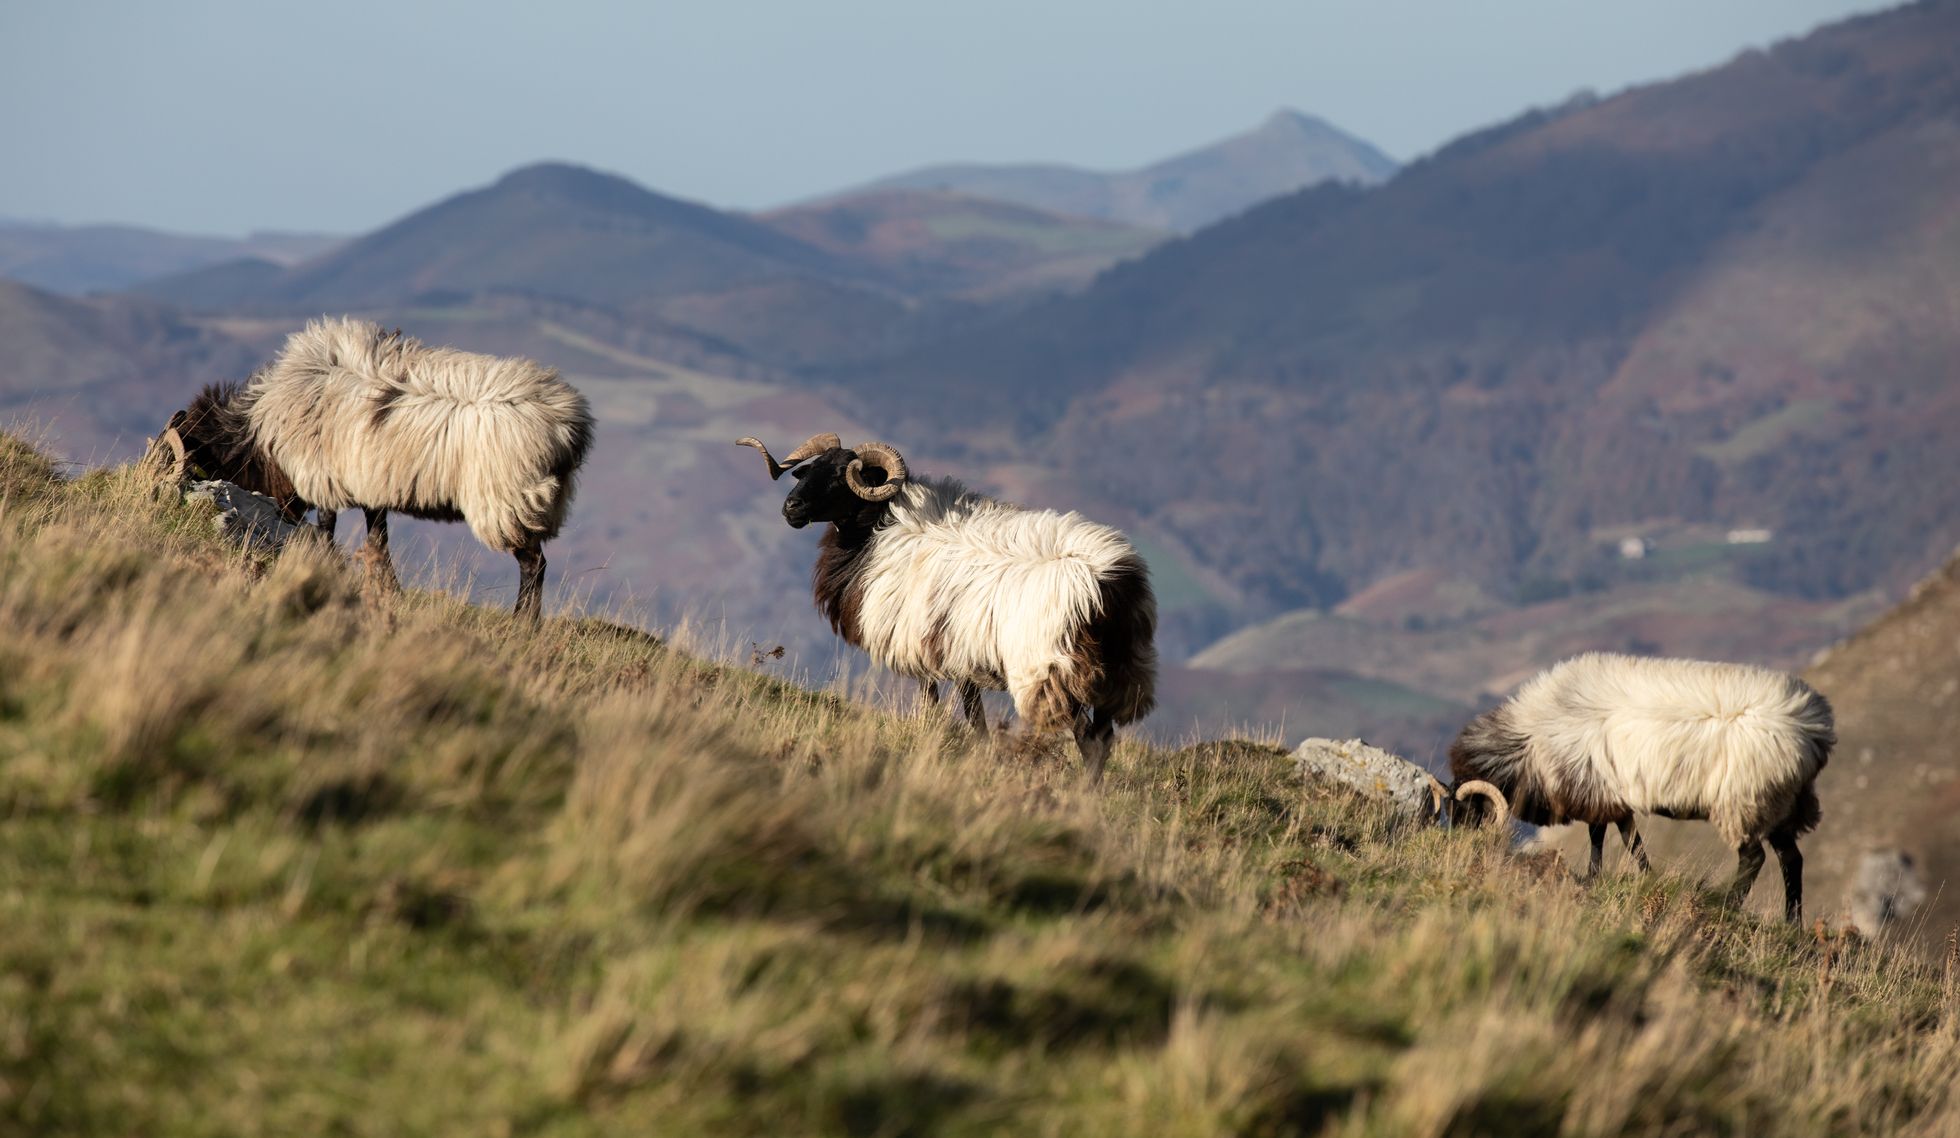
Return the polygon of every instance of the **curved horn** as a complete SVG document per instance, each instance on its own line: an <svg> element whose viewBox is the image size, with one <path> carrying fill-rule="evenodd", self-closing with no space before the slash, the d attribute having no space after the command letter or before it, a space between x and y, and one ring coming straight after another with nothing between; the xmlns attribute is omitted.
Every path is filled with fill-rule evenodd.
<svg viewBox="0 0 1960 1138"><path fill-rule="evenodd" d="M836 433L819 433L811 437L792 451L780 462L773 457L763 443L753 436L744 437L736 441L736 445L753 447L761 452L767 462L771 480L779 479L781 475L802 461L822 454L831 449L841 447L841 439Z"/></svg>
<svg viewBox="0 0 1960 1138"><path fill-rule="evenodd" d="M853 459L846 469L845 476L849 488L862 499L872 502L880 502L888 500L897 494L901 484L907 479L907 469L898 451L890 445L878 442L866 442L855 448L858 457ZM862 472L867 464L871 466L883 470L888 478L882 485L869 485L862 479Z"/></svg>
<svg viewBox="0 0 1960 1138"><path fill-rule="evenodd" d="M1424 772L1432 802L1432 812L1439 824L1443 817L1446 803L1450 801L1450 794L1448 788L1435 777Z"/></svg>
<svg viewBox="0 0 1960 1138"><path fill-rule="evenodd" d="M1499 829L1508 825L1510 814L1508 803L1503 794L1491 783L1480 780L1471 780L1461 784L1456 793L1456 799L1461 802L1468 796L1482 796L1491 802L1496 814L1496 821Z"/></svg>

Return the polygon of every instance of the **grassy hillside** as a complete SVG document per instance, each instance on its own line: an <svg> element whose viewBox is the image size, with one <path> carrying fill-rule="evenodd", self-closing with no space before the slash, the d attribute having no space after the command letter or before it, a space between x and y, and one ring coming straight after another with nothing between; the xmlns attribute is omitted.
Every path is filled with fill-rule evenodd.
<svg viewBox="0 0 1960 1138"><path fill-rule="evenodd" d="M1036 747L978 748L944 721L903 717L684 655L639 632L593 619L553 619L536 633L436 594L365 598L340 557L302 545L271 564L213 545L195 509L154 503L125 471L58 483L45 459L6 440L0 466L0 1132L45 1134L454 1133L1168 1134L1951 1133L1960 1120L1949 1077L1960 1057L1960 978L1845 942L1722 915L1681 878L1615 879L1583 892L1482 834L1394 833L1368 809L1299 791L1281 754L1254 743L1120 750L1106 788L1080 786L1071 760Z"/></svg>

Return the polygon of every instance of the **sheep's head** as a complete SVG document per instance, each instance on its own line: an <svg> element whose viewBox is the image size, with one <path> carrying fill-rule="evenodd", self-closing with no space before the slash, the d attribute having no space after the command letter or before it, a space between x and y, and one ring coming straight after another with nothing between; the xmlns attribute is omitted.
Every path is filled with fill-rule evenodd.
<svg viewBox="0 0 1960 1138"><path fill-rule="evenodd" d="M1540 814L1540 798L1527 759L1528 737L1516 724L1512 704L1506 703L1476 716L1454 739L1449 750L1452 784L1449 791L1456 824L1481 825L1494 814L1501 822L1514 815L1525 821L1543 825L1547 819Z"/></svg>
<svg viewBox="0 0 1960 1138"><path fill-rule="evenodd" d="M1499 828L1507 827L1511 817L1508 803L1503 793L1489 782L1481 780L1462 780L1453 785L1448 794L1452 825L1476 828L1492 822Z"/></svg>
<svg viewBox="0 0 1960 1138"><path fill-rule="evenodd" d="M836 433L814 435L779 463L759 440L748 436L737 443L762 451L772 479L790 472L797 483L783 504L783 516L792 528L801 528L816 521L865 526L875 525L907 477L906 464L896 449L886 444L873 442L861 444L855 449L844 448Z"/></svg>
<svg viewBox="0 0 1960 1138"><path fill-rule="evenodd" d="M242 388L236 383L207 385L187 408L172 415L166 426L166 433L174 430L183 443L187 470L196 477L223 480L273 499L287 519L297 521L309 508L283 470L254 442L246 416L233 405Z"/></svg>

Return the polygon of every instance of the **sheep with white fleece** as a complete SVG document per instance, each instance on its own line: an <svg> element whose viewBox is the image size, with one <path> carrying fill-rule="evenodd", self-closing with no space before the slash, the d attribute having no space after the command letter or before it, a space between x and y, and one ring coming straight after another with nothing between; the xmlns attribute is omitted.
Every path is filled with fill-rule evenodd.
<svg viewBox="0 0 1960 1138"><path fill-rule="evenodd" d="M1460 787L1476 780L1496 787L1518 819L1542 826L1584 821L1590 830L1589 876L1599 870L1605 826L1612 823L1643 870L1649 865L1633 820L1636 813L1711 821L1738 858L1738 869L1728 889L1729 904L1740 905L1762 867L1764 839L1776 851L1785 881L1785 917L1798 922L1802 906L1802 857L1796 839L1816 826L1821 816L1814 785L1836 742L1832 712L1826 699L1795 676L1746 665L1593 653L1566 660L1528 681L1506 702L1472 721L1450 747L1452 774ZM1458 816L1473 822L1483 809L1473 804Z"/></svg>

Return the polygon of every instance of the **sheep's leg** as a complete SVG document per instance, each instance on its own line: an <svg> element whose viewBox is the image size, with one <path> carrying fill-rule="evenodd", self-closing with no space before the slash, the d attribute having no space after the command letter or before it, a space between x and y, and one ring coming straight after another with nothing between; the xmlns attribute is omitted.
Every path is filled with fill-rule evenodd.
<svg viewBox="0 0 1960 1138"><path fill-rule="evenodd" d="M1635 860L1641 872L1651 872L1652 868L1644 844L1644 838L1636 831L1634 819L1630 815L1619 820L1617 826L1624 845Z"/></svg>
<svg viewBox="0 0 1960 1138"><path fill-rule="evenodd" d="M989 731L980 687L972 681L960 681L959 688L964 714L970 726L981 736L986 736Z"/></svg>
<svg viewBox="0 0 1960 1138"><path fill-rule="evenodd" d="M1114 726L1112 715L1101 709L1096 709L1091 717L1076 717L1075 737L1091 782L1100 783L1113 738Z"/></svg>
<svg viewBox="0 0 1960 1138"><path fill-rule="evenodd" d="M1604 824L1588 824L1590 850L1587 870L1583 879L1587 881L1593 880L1599 873L1602 865L1604 836L1606 828Z"/></svg>
<svg viewBox="0 0 1960 1138"><path fill-rule="evenodd" d="M541 542L533 539L514 553L520 569L520 586L514 614L520 617L526 617L534 623L541 619L542 603L542 591L547 561L541 551Z"/></svg>
<svg viewBox="0 0 1960 1138"><path fill-rule="evenodd" d="M316 511L315 528L331 545L334 539L334 532L337 520L337 511L320 508Z"/></svg>
<svg viewBox="0 0 1960 1138"><path fill-rule="evenodd" d="M371 509L363 507L363 512L367 527L367 531L360 555L378 587L384 592L397 592L400 586L388 552L387 510L383 509Z"/></svg>
<svg viewBox="0 0 1960 1138"><path fill-rule="evenodd" d="M1784 882L1785 896L1785 919L1793 925L1802 925L1802 894L1803 858L1797 844L1797 835L1793 832L1786 830L1771 833L1768 838L1770 844L1777 854Z"/></svg>
<svg viewBox="0 0 1960 1138"><path fill-rule="evenodd" d="M940 702L940 694L936 681L921 679L919 682L922 701L929 707L936 708Z"/></svg>
<svg viewBox="0 0 1960 1138"><path fill-rule="evenodd" d="M1743 904L1765 861L1765 853L1760 840L1750 838L1737 847L1738 867L1727 891L1725 901L1728 906L1738 908Z"/></svg>

